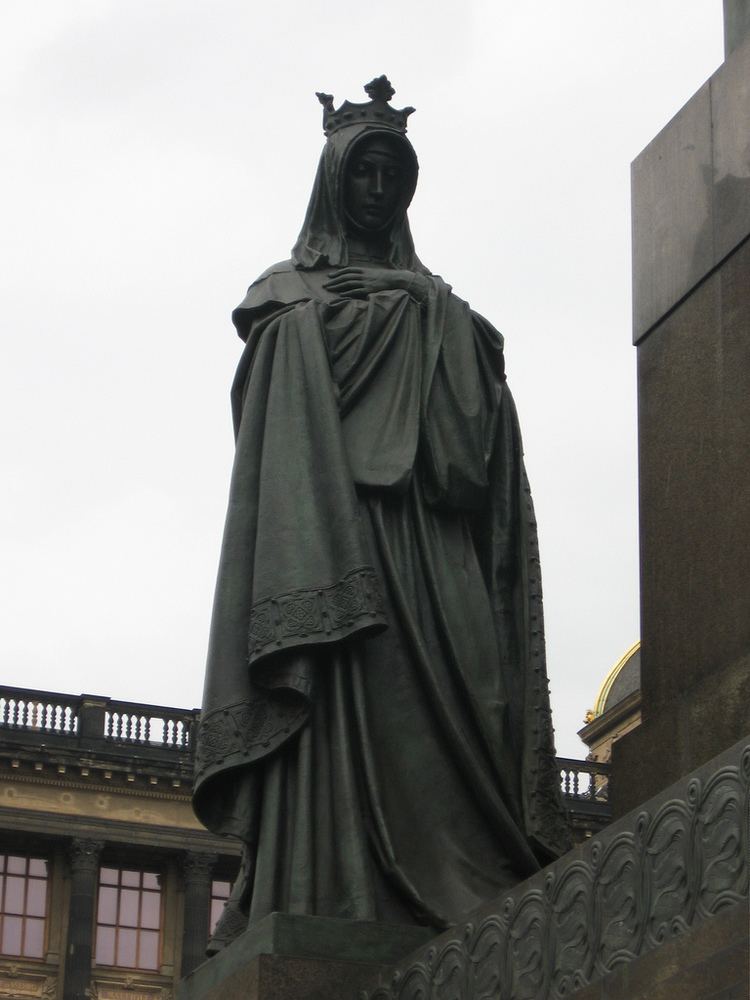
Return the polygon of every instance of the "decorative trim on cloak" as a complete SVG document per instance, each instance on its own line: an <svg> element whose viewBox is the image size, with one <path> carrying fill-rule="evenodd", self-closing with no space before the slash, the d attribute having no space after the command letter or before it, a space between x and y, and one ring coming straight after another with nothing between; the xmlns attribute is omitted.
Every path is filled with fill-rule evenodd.
<svg viewBox="0 0 750 1000"><path fill-rule="evenodd" d="M527 711L530 718L522 771L526 782L525 810L528 836L539 850L540 859L543 863L562 855L572 847L570 827L561 799L559 766L556 759L546 663L543 619L543 603L537 527L526 471L522 469L522 509L520 519L526 526L528 617L527 627L529 662L527 669Z"/></svg>
<svg viewBox="0 0 750 1000"><path fill-rule="evenodd" d="M250 762L265 756L288 739L307 719L309 712L309 702L300 698L294 705L267 697L261 697L251 703L242 701L211 712L201 719L198 732L195 766L196 783L207 776L206 771L231 767Z"/></svg>
<svg viewBox="0 0 750 1000"><path fill-rule="evenodd" d="M349 573L341 580L326 588L294 591L263 600L254 605L250 613L248 632L249 663L253 662L268 654L287 647L340 640L368 626L384 627L386 623L383 598L377 573L372 566L364 566Z"/></svg>

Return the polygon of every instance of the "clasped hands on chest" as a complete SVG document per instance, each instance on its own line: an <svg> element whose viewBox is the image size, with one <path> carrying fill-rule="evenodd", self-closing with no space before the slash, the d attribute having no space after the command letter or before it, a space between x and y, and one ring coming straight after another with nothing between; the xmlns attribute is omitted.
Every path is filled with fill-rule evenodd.
<svg viewBox="0 0 750 1000"><path fill-rule="evenodd" d="M329 280L323 285L330 293L347 298L364 298L376 292L392 290L405 290L420 303L427 298L429 284L428 279L420 273L407 270L397 270L379 267L348 266L329 273Z"/></svg>

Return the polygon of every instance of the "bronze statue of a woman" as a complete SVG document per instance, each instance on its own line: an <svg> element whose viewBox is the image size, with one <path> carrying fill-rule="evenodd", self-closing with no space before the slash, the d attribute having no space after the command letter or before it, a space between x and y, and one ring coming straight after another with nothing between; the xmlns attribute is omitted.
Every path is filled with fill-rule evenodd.
<svg viewBox="0 0 750 1000"><path fill-rule="evenodd" d="M245 846L242 870L213 946L217 949L245 925L274 911L447 927L567 848L549 708L536 534L516 412L505 381L502 336L416 257L406 214L417 180L417 159L405 135L408 110L392 108L390 83L383 76L366 87L370 102L334 108L330 95L320 95L327 138L302 230L290 260L273 265L251 287L232 318L245 345L232 393L236 451L213 615L202 717L198 735L195 809L207 828L240 838Z"/></svg>

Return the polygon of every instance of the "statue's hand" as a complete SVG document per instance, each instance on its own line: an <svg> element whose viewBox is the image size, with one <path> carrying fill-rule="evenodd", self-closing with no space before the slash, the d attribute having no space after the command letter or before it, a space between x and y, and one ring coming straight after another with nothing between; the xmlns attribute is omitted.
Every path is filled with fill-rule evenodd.
<svg viewBox="0 0 750 1000"><path fill-rule="evenodd" d="M384 268L366 268L349 266L330 273L329 280L324 287L333 294L349 298L364 298L376 292L391 290L406 290L421 302L427 296L427 279L421 274L406 270L395 270Z"/></svg>

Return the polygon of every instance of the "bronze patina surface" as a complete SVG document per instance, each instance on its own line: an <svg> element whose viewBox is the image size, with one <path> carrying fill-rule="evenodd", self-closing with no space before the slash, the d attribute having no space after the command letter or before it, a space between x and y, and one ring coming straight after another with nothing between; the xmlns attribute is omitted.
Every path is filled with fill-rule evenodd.
<svg viewBox="0 0 750 1000"><path fill-rule="evenodd" d="M236 453L215 601L197 757L195 810L210 830L239 837L246 846L243 870L213 945L218 948L272 911L446 928L560 854L568 845L549 711L536 528L516 412L505 378L503 338L417 258L406 215L417 181L417 158L405 134L408 110L391 108L391 86L383 76L366 87L370 102L335 107L330 95L320 94L327 137L305 220L290 259L272 266L253 283L232 318L245 345L233 389Z"/></svg>

